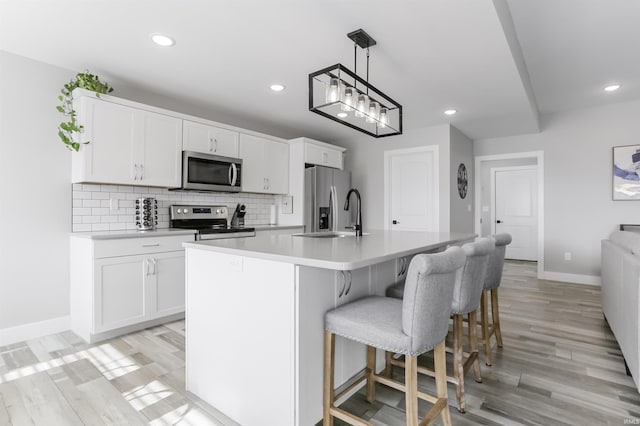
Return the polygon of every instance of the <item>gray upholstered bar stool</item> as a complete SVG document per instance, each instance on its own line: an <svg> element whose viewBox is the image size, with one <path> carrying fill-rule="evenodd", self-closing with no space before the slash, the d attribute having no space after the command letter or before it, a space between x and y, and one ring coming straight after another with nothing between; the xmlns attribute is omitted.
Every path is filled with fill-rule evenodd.
<svg viewBox="0 0 640 426"><path fill-rule="evenodd" d="M418 426L418 398L434 403L421 424L432 424L440 414L444 425L451 425L447 396L445 349L444 341L447 334L456 271L464 265L465 257L464 251L458 247L451 247L443 253L418 255L413 258L409 266L406 282L405 296L403 300L377 296L364 298L327 312L325 319L323 426L332 426L334 416L352 425L370 425L366 421L335 406L334 381L335 334L367 345L367 365L364 375L356 383L366 379L367 400L372 403L375 399L375 383L378 382L405 392L407 425ZM376 374L376 348L403 354L406 358L405 384ZM437 397L418 391L417 368L417 356L434 348L435 370Z"/></svg>
<svg viewBox="0 0 640 426"><path fill-rule="evenodd" d="M491 341L491 336L495 335L497 347L503 347L500 324L499 314L498 291L502 276L505 256L506 246L511 243L512 239L511 235L507 233L492 235L491 237L495 242L495 249L489 258L481 301L481 315L482 337L485 349L485 364L492 365ZM491 311L492 321L490 325L489 321L489 312L488 299L491 298Z"/></svg>
<svg viewBox="0 0 640 426"><path fill-rule="evenodd" d="M482 379L478 355L477 325L476 313L480 305L489 257L494 250L494 240L489 238L481 238L473 242L462 246L466 256L465 265L457 272L452 303L453 331L453 375L447 377L448 381L456 385L456 393L459 412L465 412L464 386L464 376L473 365L475 380L481 383ZM464 315L468 315L469 354L466 358L463 349L463 325ZM397 283L387 288L387 296L402 298L404 291L404 283ZM386 357L387 366L386 370L389 377L393 365L404 366L404 362L394 359L388 351ZM429 375L434 375L433 370L419 366L418 372Z"/></svg>

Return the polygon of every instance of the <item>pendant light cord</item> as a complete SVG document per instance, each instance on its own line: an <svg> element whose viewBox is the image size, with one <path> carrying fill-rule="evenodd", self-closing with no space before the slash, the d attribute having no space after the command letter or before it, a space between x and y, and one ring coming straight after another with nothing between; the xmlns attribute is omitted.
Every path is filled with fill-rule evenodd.
<svg viewBox="0 0 640 426"><path fill-rule="evenodd" d="M368 88L369 70L369 48L367 47L366 53L367 63L366 76L367 88L366 92L368 96L368 94L369 86Z"/></svg>
<svg viewBox="0 0 640 426"><path fill-rule="evenodd" d="M354 72L357 76L357 47L358 47L357 43L354 42ZM357 88L357 80L354 79L354 88Z"/></svg>

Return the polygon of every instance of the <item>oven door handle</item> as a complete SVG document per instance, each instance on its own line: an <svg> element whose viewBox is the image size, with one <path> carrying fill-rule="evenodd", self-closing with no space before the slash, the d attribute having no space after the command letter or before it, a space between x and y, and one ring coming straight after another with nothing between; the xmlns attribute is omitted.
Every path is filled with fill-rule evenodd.
<svg viewBox="0 0 640 426"><path fill-rule="evenodd" d="M236 186L237 176L237 168L235 163L232 163L231 166L232 173L231 186Z"/></svg>

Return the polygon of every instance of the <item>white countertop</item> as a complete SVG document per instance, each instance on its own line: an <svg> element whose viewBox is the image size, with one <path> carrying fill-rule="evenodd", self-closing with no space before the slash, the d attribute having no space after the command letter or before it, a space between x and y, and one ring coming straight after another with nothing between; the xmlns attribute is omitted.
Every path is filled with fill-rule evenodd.
<svg viewBox="0 0 640 426"><path fill-rule="evenodd" d="M82 232L77 232L69 234L73 237L85 238L97 240L110 239L135 238L148 237L174 236L185 235L194 235L197 231L186 229L174 229L164 228L155 230L143 231L132 230L116 231Z"/></svg>
<svg viewBox="0 0 640 426"><path fill-rule="evenodd" d="M267 230L281 229L285 229L304 228L304 225L282 225L274 224L276 225L264 224L258 224L256 225L246 225L247 227L251 227L255 228L256 231Z"/></svg>
<svg viewBox="0 0 640 426"><path fill-rule="evenodd" d="M336 270L352 270L404 256L436 249L444 246L473 240L476 234L456 233L437 233L423 232L366 230L369 234L362 237L322 238L311 238L289 235L258 235L253 238L245 238L191 242L186 242L182 245L188 249L196 249L284 262L307 266Z"/></svg>

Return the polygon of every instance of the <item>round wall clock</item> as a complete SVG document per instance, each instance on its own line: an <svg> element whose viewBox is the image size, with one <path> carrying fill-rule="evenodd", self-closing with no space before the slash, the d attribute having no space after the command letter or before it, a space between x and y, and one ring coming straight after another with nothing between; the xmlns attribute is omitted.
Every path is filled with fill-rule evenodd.
<svg viewBox="0 0 640 426"><path fill-rule="evenodd" d="M467 171L465 165L462 163L458 166L457 179L458 193L463 200L467 194L468 182L468 178Z"/></svg>

